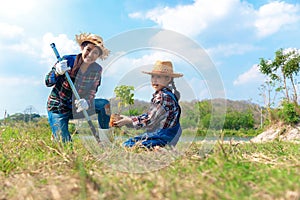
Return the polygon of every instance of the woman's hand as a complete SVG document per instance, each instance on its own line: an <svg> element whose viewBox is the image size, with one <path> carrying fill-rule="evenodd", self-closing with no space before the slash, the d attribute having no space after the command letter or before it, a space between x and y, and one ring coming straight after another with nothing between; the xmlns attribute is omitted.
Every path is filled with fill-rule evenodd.
<svg viewBox="0 0 300 200"><path fill-rule="evenodd" d="M132 124L132 119L129 117L124 115L120 115L121 119L118 121L114 122L114 125L118 127L120 127L128 124Z"/></svg>
<svg viewBox="0 0 300 200"><path fill-rule="evenodd" d="M84 110L88 110L89 106L86 100L84 99L78 99L80 100L75 100L75 105L77 108L77 112L80 112Z"/></svg>
<svg viewBox="0 0 300 200"><path fill-rule="evenodd" d="M59 62L58 62L55 67L56 73L59 75L64 75L66 71L70 70L72 68L68 67L67 62L67 60L63 60Z"/></svg>

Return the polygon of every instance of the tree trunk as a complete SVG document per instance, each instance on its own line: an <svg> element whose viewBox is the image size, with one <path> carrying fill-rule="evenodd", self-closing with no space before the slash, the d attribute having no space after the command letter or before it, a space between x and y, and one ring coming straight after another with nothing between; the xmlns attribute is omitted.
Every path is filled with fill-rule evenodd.
<svg viewBox="0 0 300 200"><path fill-rule="evenodd" d="M296 105L298 104L297 90L293 79L293 76L290 76L290 78L292 85L294 93L293 96L293 100Z"/></svg>
<svg viewBox="0 0 300 200"><path fill-rule="evenodd" d="M268 100L267 105L267 111L268 119L270 123L272 122L271 107L271 89L268 89L268 93L267 102Z"/></svg>
<svg viewBox="0 0 300 200"><path fill-rule="evenodd" d="M290 100L287 86L286 80L286 76L283 71L283 70L282 68L283 79L284 85L286 96L287 101L290 102Z"/></svg>

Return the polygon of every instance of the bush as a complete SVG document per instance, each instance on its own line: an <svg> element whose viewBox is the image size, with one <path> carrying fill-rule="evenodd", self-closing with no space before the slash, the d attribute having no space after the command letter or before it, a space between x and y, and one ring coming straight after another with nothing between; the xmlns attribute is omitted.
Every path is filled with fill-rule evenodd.
<svg viewBox="0 0 300 200"><path fill-rule="evenodd" d="M295 103L292 103L285 101L282 103L282 107L278 112L278 114L281 119L283 119L284 122L288 124L295 124L299 122L300 120L299 115L296 111L296 107Z"/></svg>

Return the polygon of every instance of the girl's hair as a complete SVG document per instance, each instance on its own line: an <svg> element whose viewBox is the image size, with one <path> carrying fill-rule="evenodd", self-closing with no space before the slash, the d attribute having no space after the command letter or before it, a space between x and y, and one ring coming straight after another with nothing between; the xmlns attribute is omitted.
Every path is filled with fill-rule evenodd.
<svg viewBox="0 0 300 200"><path fill-rule="evenodd" d="M173 77L170 83L171 85L171 89L172 91L175 95L178 101L179 101L180 97L181 97L180 93L177 89L175 85L174 79Z"/></svg>

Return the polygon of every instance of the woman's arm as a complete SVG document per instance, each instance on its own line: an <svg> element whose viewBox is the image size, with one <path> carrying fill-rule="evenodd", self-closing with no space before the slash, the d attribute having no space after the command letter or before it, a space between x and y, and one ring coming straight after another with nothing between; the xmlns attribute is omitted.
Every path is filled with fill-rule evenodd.
<svg viewBox="0 0 300 200"><path fill-rule="evenodd" d="M57 80L57 76L55 72L55 68L53 67L50 72L46 75L45 79L45 83L47 87L51 87L56 84Z"/></svg>

